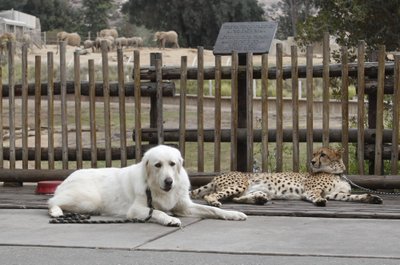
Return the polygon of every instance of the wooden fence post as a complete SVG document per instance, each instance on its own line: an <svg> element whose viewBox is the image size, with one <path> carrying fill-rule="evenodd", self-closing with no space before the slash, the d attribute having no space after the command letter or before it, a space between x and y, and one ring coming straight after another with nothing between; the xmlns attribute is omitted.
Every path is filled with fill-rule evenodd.
<svg viewBox="0 0 400 265"><path fill-rule="evenodd" d="M66 77L67 73L66 66L66 42L62 41L60 44L60 73L61 95L61 113L62 135L62 169L68 169L68 126L67 103L67 96Z"/></svg>
<svg viewBox="0 0 400 265"><path fill-rule="evenodd" d="M21 70L22 78L22 108L21 112L22 142L22 165L23 169L28 169L28 48L25 43L22 48L22 72Z"/></svg>
<svg viewBox="0 0 400 265"><path fill-rule="evenodd" d="M214 143L214 172L221 172L221 66L221 56L216 54L215 59L215 100L214 104L215 112L215 118L214 123L215 131L214 138L215 136Z"/></svg>
<svg viewBox="0 0 400 265"><path fill-rule="evenodd" d="M53 52L48 52L47 55L47 66L48 64L47 71L47 88L48 110L48 125L47 123L48 129L48 165L49 169L54 169L54 113L54 72L53 74L54 67Z"/></svg>
<svg viewBox="0 0 400 265"><path fill-rule="evenodd" d="M230 168L232 172L238 170L238 164L237 166L238 159L237 154L238 156L238 141L237 137L238 121L238 53L235 51L232 52L231 73L231 133L230 137L231 147L231 159Z"/></svg>
<svg viewBox="0 0 400 265"><path fill-rule="evenodd" d="M246 94L246 139L247 152L246 157L246 172L253 172L254 164L253 165L254 160L253 153L253 138L254 140L253 131L253 55L250 51L246 55Z"/></svg>
<svg viewBox="0 0 400 265"><path fill-rule="evenodd" d="M307 69L306 80L306 87L307 93L306 91L307 103L306 125L307 131L307 161L311 161L313 152L313 46L307 46L306 55L306 65ZM307 170L310 171L309 164L307 162Z"/></svg>
<svg viewBox="0 0 400 265"><path fill-rule="evenodd" d="M300 168L299 164L300 162L299 136L299 94L298 85L299 87L298 80L298 61L297 46L291 46L291 57L292 79L292 99L293 105L292 114L293 144L292 167L294 172L299 172Z"/></svg>
<svg viewBox="0 0 400 265"><path fill-rule="evenodd" d="M203 108L204 102L204 51L203 47L198 47L197 60L198 64L197 69L198 69L197 74L197 86L198 90L197 101L197 117L198 149L198 172L204 172L204 112Z"/></svg>
<svg viewBox="0 0 400 265"><path fill-rule="evenodd" d="M163 116L163 106L162 85L162 68L161 59L157 59L155 63L156 73L156 84L157 82L156 89L156 103L157 123L157 144L163 144L164 142L164 137Z"/></svg>
<svg viewBox="0 0 400 265"><path fill-rule="evenodd" d="M134 91L135 111L134 109L135 117L135 131L134 129L135 135L135 157L137 164L141 159L141 155L142 157L141 150L142 135L141 120L141 90L140 86L141 82L140 75L140 53L137 49L134 52L134 74L133 72L134 80Z"/></svg>
<svg viewBox="0 0 400 265"><path fill-rule="evenodd" d="M358 45L358 51L357 58L358 62L357 77L357 114L358 118L357 123L357 153L358 169L358 173L362 175L364 174L364 153L365 147L364 149L365 142L364 129L364 125L365 117L364 119L365 112L364 108L365 108L364 104L365 88L365 69L364 71L365 63L365 41L360 41Z"/></svg>
<svg viewBox="0 0 400 265"><path fill-rule="evenodd" d="M101 43L102 63L103 85L103 89L104 111L104 127L105 147L106 163L106 167L112 167L111 142L111 126L110 115L111 117L110 110L110 96L109 75L108 52L108 47L107 43L104 39Z"/></svg>
<svg viewBox="0 0 400 265"><path fill-rule="evenodd" d="M348 76L348 53L346 47L341 47L342 75L341 97L342 105L342 142L343 154L342 156L344 164L348 172L349 166L349 145L348 147L349 139L349 135L348 137L349 129L349 114L348 105L349 101L348 88L349 83Z"/></svg>
<svg viewBox="0 0 400 265"><path fill-rule="evenodd" d="M282 172L283 168L283 49L282 44L278 43L276 46L276 133L276 172Z"/></svg>
<svg viewBox="0 0 400 265"><path fill-rule="evenodd" d="M96 116L96 108L95 85L95 78L94 59L89 59L88 62L89 87L89 107L90 127L90 131L91 153L91 167L96 168L97 166L97 139Z"/></svg>
<svg viewBox="0 0 400 265"><path fill-rule="evenodd" d="M41 169L41 57L39 56L35 56L35 119L34 117L35 123L35 169Z"/></svg>
<svg viewBox="0 0 400 265"><path fill-rule="evenodd" d="M122 48L117 48L117 58L118 78L118 82L119 104L119 114L120 134L121 162L121 167L127 166L127 151L126 144L127 146L126 127L126 120L125 99L125 95L124 68L123 53Z"/></svg>
<svg viewBox="0 0 400 265"><path fill-rule="evenodd" d="M330 39L329 32L325 32L324 34L323 41L323 141L322 139L323 146L327 147L329 144L329 123L330 91L329 92L330 86L329 87L330 81L329 71L330 55Z"/></svg>
<svg viewBox="0 0 400 265"><path fill-rule="evenodd" d="M15 42L11 41L7 43L8 57L9 84L9 151L10 156L9 161L10 165L10 169L15 169L16 157L15 151L16 147L15 130L15 71L14 73L15 65Z"/></svg>
<svg viewBox="0 0 400 265"><path fill-rule="evenodd" d="M385 46L381 45L379 48L378 61L378 85L376 95L377 101L376 110L376 126L375 149L374 171L375 175L383 174L383 165L382 156L383 148L382 144L383 140L383 110L384 90L385 68Z"/></svg>
<svg viewBox="0 0 400 265"><path fill-rule="evenodd" d="M261 124L262 128L262 140L261 138L262 146L261 158L262 160L262 171L264 172L268 172L268 162L269 158L268 151L268 99L268 54L263 54L262 57L262 74L261 78L262 90L261 96L262 94L262 105L261 109L262 113L261 112L262 118Z"/></svg>
<svg viewBox="0 0 400 265"><path fill-rule="evenodd" d="M392 103L393 109L393 114L392 118L393 128L392 140L391 161L391 174L394 175L398 174L399 149L399 132L400 128L399 119L400 113L399 115L400 109L400 56L396 54L395 59L395 68L394 79L395 81L394 86L393 105Z"/></svg>
<svg viewBox="0 0 400 265"><path fill-rule="evenodd" d="M74 53L74 89L75 103L74 101L75 109L75 113L76 147L76 163L77 169L78 169L82 168L83 164L82 159L82 135L81 112L81 89L80 66L80 54L78 50L77 49Z"/></svg>
<svg viewBox="0 0 400 265"><path fill-rule="evenodd" d="M183 158L185 159L185 150L186 138L185 140L186 132L186 105L187 83L187 56L182 56L181 59L181 69L180 90L180 102L179 107L180 105L179 120L179 148Z"/></svg>

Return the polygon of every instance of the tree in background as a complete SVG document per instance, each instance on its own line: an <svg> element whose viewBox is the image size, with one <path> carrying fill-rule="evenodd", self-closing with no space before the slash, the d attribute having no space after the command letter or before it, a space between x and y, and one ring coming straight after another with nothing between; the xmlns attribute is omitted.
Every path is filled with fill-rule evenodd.
<svg viewBox="0 0 400 265"><path fill-rule="evenodd" d="M96 36L96 33L105 28L109 28L109 20L113 12L115 11L116 7L113 3L115 1L109 0L82 0L82 6L84 18L84 27L85 33L90 32L92 39Z"/></svg>
<svg viewBox="0 0 400 265"><path fill-rule="evenodd" d="M278 23L278 27L276 35L277 39L286 39L291 36L297 37L297 25L301 22L305 22L306 18L317 13L317 9L315 7L314 0L282 0L266 8L266 17L269 19Z"/></svg>
<svg viewBox="0 0 400 265"><path fill-rule="evenodd" d="M382 44L386 45L386 49L390 51L399 50L400 44L400 1L396 0L376 0L372 1L358 0L315 0L315 4L319 11L316 16L310 16L302 23L298 24L298 39L304 44L306 44L321 40L324 32L328 32L337 38L337 43L349 47L356 47L359 40L364 40L370 50Z"/></svg>
<svg viewBox="0 0 400 265"><path fill-rule="evenodd" d="M9 9L21 10L24 5L26 4L27 0L12 1L8 0L0 0L0 10L11 10Z"/></svg>
<svg viewBox="0 0 400 265"><path fill-rule="evenodd" d="M175 30L179 36L180 45L190 47L203 46L210 49L215 43L221 25L225 22L256 21L260 21L264 20L264 12L262 8L256 0L173 0L166 1L150 0L131 0L123 6L123 12L129 14L131 23L144 26L155 31L160 31Z"/></svg>
<svg viewBox="0 0 400 265"><path fill-rule="evenodd" d="M29 14L33 15L39 18L41 23L41 27L42 31L47 31L51 30L56 29L64 30L70 32L79 32L81 23L81 15L79 11L75 9L70 5L68 1L62 0L28 0L25 5L16 10ZM17 0L12 2L18 2Z"/></svg>

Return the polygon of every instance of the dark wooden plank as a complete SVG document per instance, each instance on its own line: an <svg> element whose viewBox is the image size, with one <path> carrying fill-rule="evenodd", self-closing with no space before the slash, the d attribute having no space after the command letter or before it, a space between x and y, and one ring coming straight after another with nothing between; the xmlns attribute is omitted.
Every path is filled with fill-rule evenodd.
<svg viewBox="0 0 400 265"><path fill-rule="evenodd" d="M323 39L323 138L323 146L328 146L329 144L329 110L330 92L329 90L330 86L329 70L330 58L330 56L329 33L325 31Z"/></svg>
<svg viewBox="0 0 400 265"><path fill-rule="evenodd" d="M360 174L364 174L364 145L365 141L364 132L364 125L365 117L364 119L365 111L364 100L365 92L364 94L365 86L364 66L365 62L365 42L360 40L358 47L358 54L357 58L358 62L357 88L357 112L358 116L357 121L357 150L358 172Z"/></svg>

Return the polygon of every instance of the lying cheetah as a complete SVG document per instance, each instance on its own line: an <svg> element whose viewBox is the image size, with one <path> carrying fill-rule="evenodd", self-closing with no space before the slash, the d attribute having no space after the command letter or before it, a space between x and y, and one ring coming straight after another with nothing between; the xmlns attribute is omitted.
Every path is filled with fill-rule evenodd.
<svg viewBox="0 0 400 265"><path fill-rule="evenodd" d="M381 198L374 195L367 194L351 195L351 185L340 176L346 170L341 157L341 151L326 147L322 147L314 152L310 165L312 169L313 173L297 173L293 172L279 173L252 173L228 172L216 177L208 184L192 191L190 196L194 199L203 198L208 204L218 207L222 206L219 200L233 199L233 202L251 204L263 204L272 199L287 199L296 200L301 199L311 202L317 206L326 206L326 200L350 201L367 203L380 204L383 202Z"/></svg>

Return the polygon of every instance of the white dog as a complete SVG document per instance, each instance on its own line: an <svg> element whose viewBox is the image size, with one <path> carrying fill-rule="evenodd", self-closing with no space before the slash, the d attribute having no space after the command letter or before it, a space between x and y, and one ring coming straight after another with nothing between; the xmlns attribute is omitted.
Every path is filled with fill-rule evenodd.
<svg viewBox="0 0 400 265"><path fill-rule="evenodd" d="M183 161L180 153L177 149L163 145L159 145L148 150L140 163L122 168L81 169L74 172L56 189L54 196L48 201L49 215L53 217L63 216L63 210L70 212L122 216L132 219L146 220L164 225L181 226L180 220L165 213L169 212L177 216L224 219L229 220L246 220L246 215L237 211L230 211L193 203L189 196L190 183L186 170L182 167ZM146 190L150 191L152 205L148 205L149 199Z"/></svg>

